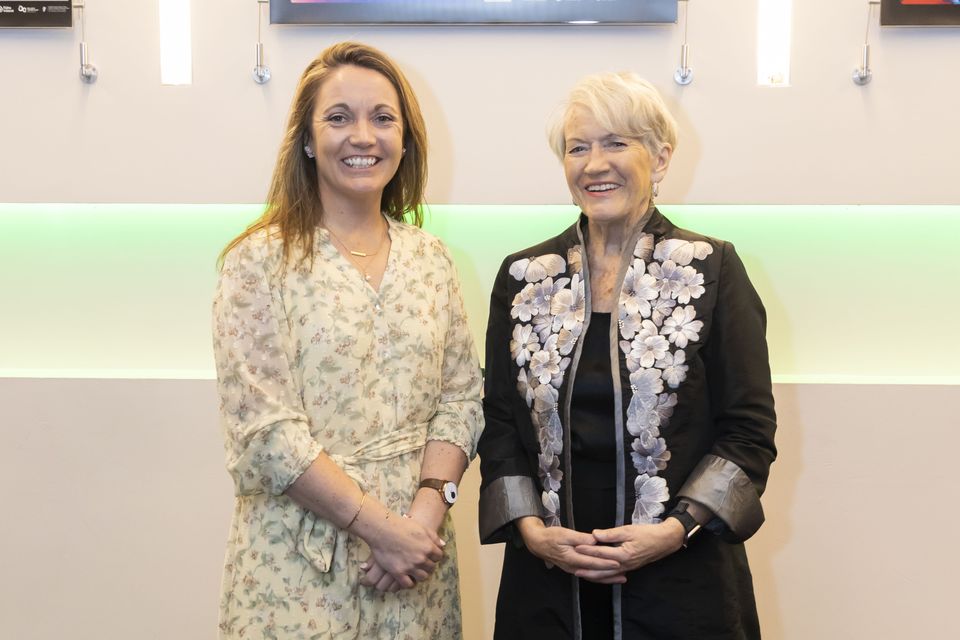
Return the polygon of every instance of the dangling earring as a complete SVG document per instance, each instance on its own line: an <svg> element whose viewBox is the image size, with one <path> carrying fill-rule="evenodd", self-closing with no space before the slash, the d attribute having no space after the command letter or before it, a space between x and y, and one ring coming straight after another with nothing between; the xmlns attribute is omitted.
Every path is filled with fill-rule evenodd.
<svg viewBox="0 0 960 640"><path fill-rule="evenodd" d="M304 145L304 151L308 158L313 159L315 158L315 154L313 150L310 146L311 145Z"/></svg>
<svg viewBox="0 0 960 640"><path fill-rule="evenodd" d="M658 197L659 193L659 182L654 182L652 186L652 193L654 198Z"/></svg>

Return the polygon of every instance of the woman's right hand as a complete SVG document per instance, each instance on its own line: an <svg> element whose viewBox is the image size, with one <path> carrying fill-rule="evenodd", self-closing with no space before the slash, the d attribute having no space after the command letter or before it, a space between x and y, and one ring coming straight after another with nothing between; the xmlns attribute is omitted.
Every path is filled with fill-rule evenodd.
<svg viewBox="0 0 960 640"><path fill-rule="evenodd" d="M592 534L580 532L562 527L546 527L541 518L532 516L518 519L516 525L529 551L550 565L554 565L566 572L575 575L584 571L610 571L617 573L619 569L619 563L608 559L598 558L580 553L575 549L579 545L596 545L597 541Z"/></svg>
<svg viewBox="0 0 960 640"><path fill-rule="evenodd" d="M415 583L428 579L443 556L444 541L433 531L416 520L391 514L378 534L367 539L375 565L380 567L387 575L379 577L376 584L361 580L369 586L380 588L380 583L383 582L384 590L388 589L391 581L396 582L400 588L412 588Z"/></svg>

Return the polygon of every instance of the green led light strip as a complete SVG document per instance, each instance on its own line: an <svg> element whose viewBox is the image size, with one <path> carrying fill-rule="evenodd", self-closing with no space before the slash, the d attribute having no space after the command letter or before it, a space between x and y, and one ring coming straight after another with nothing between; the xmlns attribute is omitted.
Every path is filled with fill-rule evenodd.
<svg viewBox="0 0 960 640"><path fill-rule="evenodd" d="M209 379L212 373L209 333L209 306L216 278L215 257L224 244L262 211L262 205L126 204L0 204L0 293L3 297L0 337L0 377ZM953 259L955 238L960 238L960 206L809 206L663 205L662 209L676 224L735 243L766 306L772 369L781 383L960 384L960 345L950 338L954 319L960 316L960 301L953 293L960 278L960 265ZM473 335L482 344L490 285L503 256L556 234L574 221L577 212L572 206L488 205L433 205L426 214L426 228L446 241L458 265Z"/></svg>

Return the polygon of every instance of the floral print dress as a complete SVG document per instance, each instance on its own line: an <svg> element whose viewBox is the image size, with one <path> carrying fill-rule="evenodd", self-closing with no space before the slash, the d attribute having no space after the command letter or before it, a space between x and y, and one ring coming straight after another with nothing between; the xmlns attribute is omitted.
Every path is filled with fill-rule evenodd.
<svg viewBox="0 0 960 640"><path fill-rule="evenodd" d="M365 542L297 505L283 493L323 451L364 489L398 514L408 510L418 486L423 448L428 440L446 441L460 447L472 460L482 425L479 364L467 324L455 268L449 254L439 241L414 226L388 220L392 246L379 292L337 251L325 229L317 229L314 263L283 262L281 240L263 230L245 239L226 256L214 302L214 347L228 470L235 483L236 501L224 568L220 617L221 638L459 638L461 631L456 550L449 515L439 533L449 544L432 577L409 590L383 594L359 584L360 564L371 555Z"/></svg>

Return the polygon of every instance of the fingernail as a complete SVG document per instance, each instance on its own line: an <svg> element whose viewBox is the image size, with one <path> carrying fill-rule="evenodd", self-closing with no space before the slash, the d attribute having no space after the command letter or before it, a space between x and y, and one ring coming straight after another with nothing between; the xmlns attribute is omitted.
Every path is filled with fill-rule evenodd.
<svg viewBox="0 0 960 640"><path fill-rule="evenodd" d="M360 564L360 568L365 571L369 569L369 565L365 562Z"/></svg>
<svg viewBox="0 0 960 640"><path fill-rule="evenodd" d="M442 538L439 543L439 544L441 547L445 547L446 545L446 543Z"/></svg>

